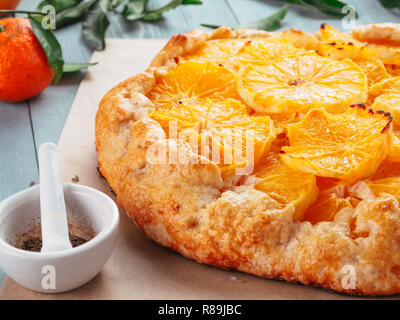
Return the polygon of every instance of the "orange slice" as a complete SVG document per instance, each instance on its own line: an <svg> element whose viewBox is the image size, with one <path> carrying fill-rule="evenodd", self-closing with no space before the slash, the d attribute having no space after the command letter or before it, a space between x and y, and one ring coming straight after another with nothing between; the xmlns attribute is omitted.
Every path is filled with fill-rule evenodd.
<svg viewBox="0 0 400 320"><path fill-rule="evenodd" d="M372 102L374 102L375 98L381 95L386 94L400 94L400 76L398 77L394 77L386 79L383 80L378 83L374 84L369 90L368 95L369 95L368 99Z"/></svg>
<svg viewBox="0 0 400 320"><path fill-rule="evenodd" d="M386 70L390 76L395 77L400 76L400 65L386 64L385 66Z"/></svg>
<svg viewBox="0 0 400 320"><path fill-rule="evenodd" d="M212 62L216 64L221 64L229 69L235 70L237 63L237 56L238 52L242 47L248 40L244 39L220 39L216 40L211 40L207 41L201 46L196 50L190 53L184 55L180 58L179 62L191 61L200 62Z"/></svg>
<svg viewBox="0 0 400 320"><path fill-rule="evenodd" d="M359 42L353 38L349 35L343 33L327 24L322 24L320 29L321 39L319 46L318 52L324 56L330 56L339 59L349 58L355 61L358 60L367 60L376 58L376 56L374 55Z"/></svg>
<svg viewBox="0 0 400 320"><path fill-rule="evenodd" d="M371 107L374 110L382 110L388 112L392 115L393 119L393 122L398 125L400 125L400 89L399 87L399 92L398 94L394 93L389 93L378 96L374 101L374 102Z"/></svg>
<svg viewBox="0 0 400 320"><path fill-rule="evenodd" d="M288 29L290 30L285 30L272 37L271 40L286 41L295 47L308 50L314 50L314 51L318 49L319 42L317 38L312 34L307 33L300 30L292 29Z"/></svg>
<svg viewBox="0 0 400 320"><path fill-rule="evenodd" d="M275 135L272 121L268 116L255 118L243 116L242 120L234 119L226 119L216 122L209 122L205 130L202 130L202 137L211 137L212 148L219 147L221 151L221 163L223 166L222 170L223 176L233 173L233 169L237 167L244 168L236 173L240 175L249 174L253 173L254 167L269 150ZM211 159L210 154L208 157Z"/></svg>
<svg viewBox="0 0 400 320"><path fill-rule="evenodd" d="M227 68L233 71L237 71L240 67L240 65L245 65L249 63L258 64L265 64L276 58L286 55L306 53L307 51L296 48L284 39L276 37L268 38L255 38L250 40L242 39L228 39L212 40L208 41L195 51L185 55L178 62L194 61L197 62L211 62L222 65Z"/></svg>
<svg viewBox="0 0 400 320"><path fill-rule="evenodd" d="M305 210L314 202L318 195L318 189L316 184L316 180L314 175L310 173L306 173L291 169L284 164L280 158L279 154L271 151L262 161L260 168L255 175L261 180L254 185L256 189L264 192L274 199L279 203L283 205L293 205L295 209L294 219L297 220L301 219Z"/></svg>
<svg viewBox="0 0 400 320"><path fill-rule="evenodd" d="M392 177L400 176L400 163L398 162L393 162L387 159L385 159L381 164L375 173L370 179L373 180L381 179L385 178Z"/></svg>
<svg viewBox="0 0 400 320"><path fill-rule="evenodd" d="M317 185L320 191L317 199L306 211L302 220L311 222L313 224L323 221L332 221L338 212L345 208L355 208L360 201L359 199L349 192L349 186L337 179L331 178L317 177Z"/></svg>
<svg viewBox="0 0 400 320"><path fill-rule="evenodd" d="M350 35L345 34L327 24L322 24L320 29L321 37L321 41L318 52L325 56L331 56L338 59L349 58L353 60L361 60L380 59L385 64L393 64L400 65L400 49L396 47L365 42L359 41Z"/></svg>
<svg viewBox="0 0 400 320"><path fill-rule="evenodd" d="M396 177L391 177L373 180L367 182L368 186L376 197L380 196L381 194L385 193L389 194L393 196L399 201L400 201L400 176L394 176Z"/></svg>
<svg viewBox="0 0 400 320"><path fill-rule="evenodd" d="M352 182L372 175L387 155L391 141L391 116L383 112L374 112L362 106L354 106L339 114L329 114L323 109L312 109L299 123L288 125L288 134L290 145L282 148L283 154L281 154L283 160L290 168L306 172L311 172L319 176L336 178Z"/></svg>
<svg viewBox="0 0 400 320"><path fill-rule="evenodd" d="M287 131L287 125L293 123L295 123L301 120L301 116L299 113L293 112L295 113L255 113L254 116L268 115L273 121L275 129L277 134L286 133Z"/></svg>
<svg viewBox="0 0 400 320"><path fill-rule="evenodd" d="M392 143L390 147L387 159L394 162L400 162L400 94L392 93L387 93L380 95L376 98L371 106L372 110L382 110L390 113L393 119L393 136Z"/></svg>
<svg viewBox="0 0 400 320"><path fill-rule="evenodd" d="M350 60L337 61L333 59L321 57L315 55L285 56L264 66L249 65L241 69L239 73L237 86L241 97L257 112L279 113L284 112L305 112L313 108L323 107L332 112L339 112L344 110L345 106L358 102L365 101L367 97L367 80L361 69Z"/></svg>
<svg viewBox="0 0 400 320"><path fill-rule="evenodd" d="M307 51L296 48L284 40L271 38L260 38L247 41L238 52L237 58L239 63L243 65L251 64L264 65L269 63L274 60L283 56L292 55L298 55L308 53L311 51Z"/></svg>
<svg viewBox="0 0 400 320"><path fill-rule="evenodd" d="M224 178L231 175L240 175L251 174L254 167L269 150L271 144L275 137L275 131L272 120L268 116L254 117L248 115L246 107L238 101L230 99L218 102L208 99L199 104L187 105L183 102L170 109L161 108L151 113L150 117L160 123L169 138L173 138L167 132L179 133L175 138L187 140L195 137L196 146L190 141L194 150L219 165Z"/></svg>
<svg viewBox="0 0 400 320"><path fill-rule="evenodd" d="M368 86L372 86L374 84L390 77L390 76L381 60L377 59L373 60L370 60L356 61L357 65L360 66L360 67L367 77L368 82Z"/></svg>
<svg viewBox="0 0 400 320"><path fill-rule="evenodd" d="M198 62L188 62L179 65L174 69L166 74L161 76L157 79L156 84L147 96L154 104L156 108L171 108L178 105L180 102L189 105L197 104L202 105L206 98L216 101L222 101L229 98L240 99L235 86L235 77L233 73L227 69L209 62L202 63Z"/></svg>
<svg viewBox="0 0 400 320"><path fill-rule="evenodd" d="M338 212L345 208L355 208L361 200L348 196L341 197L334 193L320 192L320 193L317 199L308 209L305 213L302 221L308 221L314 224L323 221L332 221Z"/></svg>
<svg viewBox="0 0 400 320"><path fill-rule="evenodd" d="M393 134L392 143L390 147L389 152L387 156L387 160L394 162L400 162L400 126L399 126L396 124L394 124L393 127Z"/></svg>

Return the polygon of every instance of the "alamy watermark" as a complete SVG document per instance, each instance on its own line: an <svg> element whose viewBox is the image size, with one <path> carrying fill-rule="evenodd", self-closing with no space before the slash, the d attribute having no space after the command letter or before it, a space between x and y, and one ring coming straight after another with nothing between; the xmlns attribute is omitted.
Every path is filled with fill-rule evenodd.
<svg viewBox="0 0 400 320"><path fill-rule="evenodd" d="M56 11L54 6L50 5L46 5L42 7L41 12L42 14L43 12L44 16L41 23L42 24L42 28L46 30L50 29L55 30L56 28Z"/></svg>
<svg viewBox="0 0 400 320"><path fill-rule="evenodd" d="M343 289L348 290L352 290L356 289L356 271L353 265L346 265L342 267L341 272L344 276L342 278L341 284Z"/></svg>
<svg viewBox="0 0 400 320"><path fill-rule="evenodd" d="M168 139L165 144L153 144L146 150L146 159L149 164L205 164L211 161L220 166L235 165L235 175L248 175L253 172L255 160L255 140L256 134L253 129L237 128L217 128L196 130L192 128L180 131L176 120L169 121ZM187 157L187 151L188 147L201 157ZM145 139L149 141L152 139Z"/></svg>
<svg viewBox="0 0 400 320"><path fill-rule="evenodd" d="M341 11L344 16L341 21L342 28L349 31L356 27L357 16L355 7L351 5L347 5L343 7Z"/></svg>
<svg viewBox="0 0 400 320"><path fill-rule="evenodd" d="M41 271L43 276L42 277L41 285L43 289L48 290L52 290L56 289L56 270L54 266L50 265L46 265L44 266L43 266Z"/></svg>

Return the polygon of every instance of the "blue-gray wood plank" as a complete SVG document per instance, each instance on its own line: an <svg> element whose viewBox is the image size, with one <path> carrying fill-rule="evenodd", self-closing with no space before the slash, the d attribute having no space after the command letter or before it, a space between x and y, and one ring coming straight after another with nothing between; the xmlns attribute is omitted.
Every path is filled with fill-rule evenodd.
<svg viewBox="0 0 400 320"><path fill-rule="evenodd" d="M59 84L51 86L38 97L22 103L10 103L0 102L0 201L12 194L28 187L32 181L38 182L38 171L36 150L39 145L46 141L57 142L59 138L68 114L84 72L64 76ZM283 1L269 0L203 0L204 4L200 6L181 6L174 10L166 13L164 19L154 23L140 21L132 23L128 22L116 15L111 16L111 25L106 36L114 38L167 38L177 33L184 32L194 28L200 28L199 23L206 23L224 25L233 25L246 22L267 16L275 11L283 5ZM81 27L79 23L56 31L56 34L62 45L65 59L69 62L77 62L88 61L92 53L91 49L87 47L81 36ZM377 0L348 0L357 10L359 17L357 24L388 22L400 22L400 11L384 9ZM322 22L327 22L340 29L341 25L341 20L327 19L299 7L293 5L280 29L295 28L311 32L317 30ZM34 9L41 0L22 0L19 9ZM168 0L152 0L150 5L157 7L163 4ZM0 270L0 285L3 279L4 275Z"/></svg>

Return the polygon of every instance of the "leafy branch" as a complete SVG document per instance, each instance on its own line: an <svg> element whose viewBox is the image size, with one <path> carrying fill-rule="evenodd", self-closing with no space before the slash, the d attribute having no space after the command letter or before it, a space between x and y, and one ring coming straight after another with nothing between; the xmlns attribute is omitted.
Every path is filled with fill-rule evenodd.
<svg viewBox="0 0 400 320"><path fill-rule="evenodd" d="M247 23L230 26L234 29L241 28L249 28L262 30L269 31L273 31L279 28L283 19L284 19L289 9L289 5L285 5L279 10L273 14L265 18ZM205 27L212 28L217 28L221 25L204 24L200 25Z"/></svg>
<svg viewBox="0 0 400 320"><path fill-rule="evenodd" d="M142 20L145 21L155 21L161 19L164 13L181 5L198 5L203 3L199 0L172 0L160 8L152 10L148 9L149 0L43 0L36 9L41 10L47 5L51 5L55 8L56 14L56 27L59 28L81 21L82 23L82 31L84 39L96 50L105 50L105 35L110 24L109 17L110 13L120 14L128 21Z"/></svg>
<svg viewBox="0 0 400 320"><path fill-rule="evenodd" d="M43 16L37 15L33 15L29 14L28 17L32 27L33 32L44 50L48 59L50 65L54 72L54 77L53 82L56 83L58 82L64 73L75 72L93 65L97 63L80 63L78 64L66 63L63 58L61 46L51 29L43 29L42 22Z"/></svg>
<svg viewBox="0 0 400 320"><path fill-rule="evenodd" d="M384 5L384 7L389 9L400 8L400 0L379 0L383 7Z"/></svg>
<svg viewBox="0 0 400 320"><path fill-rule="evenodd" d="M348 4L339 0L279 0L285 2L286 2L304 7L312 11L316 12L325 16L340 18L347 14L341 10L348 5Z"/></svg>

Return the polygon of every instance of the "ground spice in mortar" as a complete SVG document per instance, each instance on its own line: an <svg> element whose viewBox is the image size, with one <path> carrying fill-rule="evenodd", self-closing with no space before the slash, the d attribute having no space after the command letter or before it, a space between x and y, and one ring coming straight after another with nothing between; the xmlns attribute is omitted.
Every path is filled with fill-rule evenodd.
<svg viewBox="0 0 400 320"><path fill-rule="evenodd" d="M17 248L24 250L34 252L40 252L42 247L42 238L37 236L32 236L23 241L21 245ZM81 245L87 242L88 240L70 233L69 236L72 247L76 247Z"/></svg>

